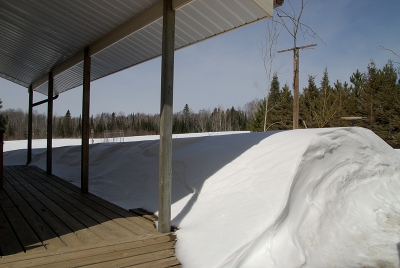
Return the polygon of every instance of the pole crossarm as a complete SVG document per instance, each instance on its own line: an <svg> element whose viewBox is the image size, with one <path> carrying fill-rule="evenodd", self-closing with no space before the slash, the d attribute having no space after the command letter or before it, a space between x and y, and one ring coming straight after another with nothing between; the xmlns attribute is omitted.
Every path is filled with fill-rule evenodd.
<svg viewBox="0 0 400 268"><path fill-rule="evenodd" d="M357 120L365 120L368 118L364 117L357 117L353 116L355 117L341 117L342 120L346 120L350 121Z"/></svg>
<svg viewBox="0 0 400 268"><path fill-rule="evenodd" d="M308 45L307 45L299 47L295 47L288 49L277 51L277 53L287 52L289 51L298 50L303 49L301 50L308 48L317 46L317 44L310 44Z"/></svg>

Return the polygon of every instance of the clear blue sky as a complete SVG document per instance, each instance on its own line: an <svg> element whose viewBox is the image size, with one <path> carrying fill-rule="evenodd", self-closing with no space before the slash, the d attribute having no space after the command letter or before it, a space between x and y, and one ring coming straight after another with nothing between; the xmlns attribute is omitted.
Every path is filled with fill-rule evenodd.
<svg viewBox="0 0 400 268"><path fill-rule="evenodd" d="M326 44L307 36L305 40L299 35L298 46L314 43L319 45L313 50L300 51L300 89L307 85L308 74L314 75L318 84L322 76L323 70L327 67L331 84L337 80L349 82L349 76L358 69L363 73L372 58L380 69L390 59L400 61L390 52L377 49L378 46L384 46L393 50L400 54L400 0L377 1L373 0L309 0L303 15L303 22L313 28ZM219 105L225 108L241 107L255 98L263 98L261 92L253 86L255 80L265 88L267 81L258 46L265 33L266 22L262 21L177 51L175 61L174 98L174 112L181 111L186 103L194 110L213 108ZM134 112L158 113L160 100L160 78L161 62L158 58L91 83L91 115L103 112L122 112L126 114ZM27 110L28 98L27 89L0 78L0 97L3 102L3 109L13 108ZM81 88L76 88L62 94L54 103L54 114L64 115L69 108L74 117L81 115ZM292 78L292 52L278 54L275 60L286 64L280 69L279 79L282 87L287 82L291 88ZM278 45L278 50L292 47L292 41L283 30ZM44 96L35 92L34 101L42 100ZM46 104L36 109L40 112L46 112Z"/></svg>

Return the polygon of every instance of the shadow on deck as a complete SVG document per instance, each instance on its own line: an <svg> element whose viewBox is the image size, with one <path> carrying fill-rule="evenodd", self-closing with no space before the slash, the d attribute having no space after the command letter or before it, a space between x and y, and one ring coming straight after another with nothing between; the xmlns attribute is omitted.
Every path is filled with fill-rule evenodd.
<svg viewBox="0 0 400 268"><path fill-rule="evenodd" d="M46 175L44 171L36 167L30 166L9 166L3 168L4 189L0 191L0 267L69 267L73 266L120 267L167 267L180 266L174 251L175 236L171 234L161 234L154 228L153 223L133 213L91 194L81 194L79 188L53 175Z"/></svg>

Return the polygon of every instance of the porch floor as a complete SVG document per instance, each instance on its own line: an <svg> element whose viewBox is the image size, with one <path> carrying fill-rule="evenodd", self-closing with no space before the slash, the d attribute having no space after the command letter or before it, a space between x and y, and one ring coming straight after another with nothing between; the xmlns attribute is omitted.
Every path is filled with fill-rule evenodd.
<svg viewBox="0 0 400 268"><path fill-rule="evenodd" d="M92 194L81 194L79 188L53 175L48 175L42 170L33 166L5 166L3 170L4 188L0 192L0 267L7 267L153 267L169 267L180 266L174 251L175 236L171 234L161 234L154 228L153 223L133 213L115 205Z"/></svg>

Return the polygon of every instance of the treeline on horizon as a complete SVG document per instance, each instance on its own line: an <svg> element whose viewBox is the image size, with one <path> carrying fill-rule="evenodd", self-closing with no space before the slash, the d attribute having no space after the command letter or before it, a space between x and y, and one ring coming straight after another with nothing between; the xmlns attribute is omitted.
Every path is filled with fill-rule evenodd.
<svg viewBox="0 0 400 268"><path fill-rule="evenodd" d="M358 70L350 76L350 83L337 81L331 85L327 69L324 70L321 81L315 81L315 76L308 75L308 84L300 94L300 105L299 128L308 128L339 127L352 125L367 128L373 131L394 148L400 148L400 84L398 73L391 60L381 68L377 68L372 60L363 74ZM256 99L244 105L244 108L233 108L225 109L220 106L213 109L203 109L194 113L186 103L181 111L174 114L173 121L173 134L225 131L264 131L264 123L267 131L292 129L293 109L293 97L291 89L287 84L281 87L278 76L274 75L267 100L267 119L265 124L266 99ZM90 119L90 127L95 138L104 138L104 131L123 131L125 136L145 135L158 134L159 128L159 114L132 113L127 115L121 112L117 112L92 115ZM20 109L7 109L0 113L6 120L5 140L18 140L27 138L28 113ZM73 117L68 110L64 116L54 116L53 121L53 138L79 138L82 130L81 117ZM46 114L34 111L33 118L33 127L34 139L42 139L46 138L47 123ZM362 117L362 120L346 121L341 117Z"/></svg>

